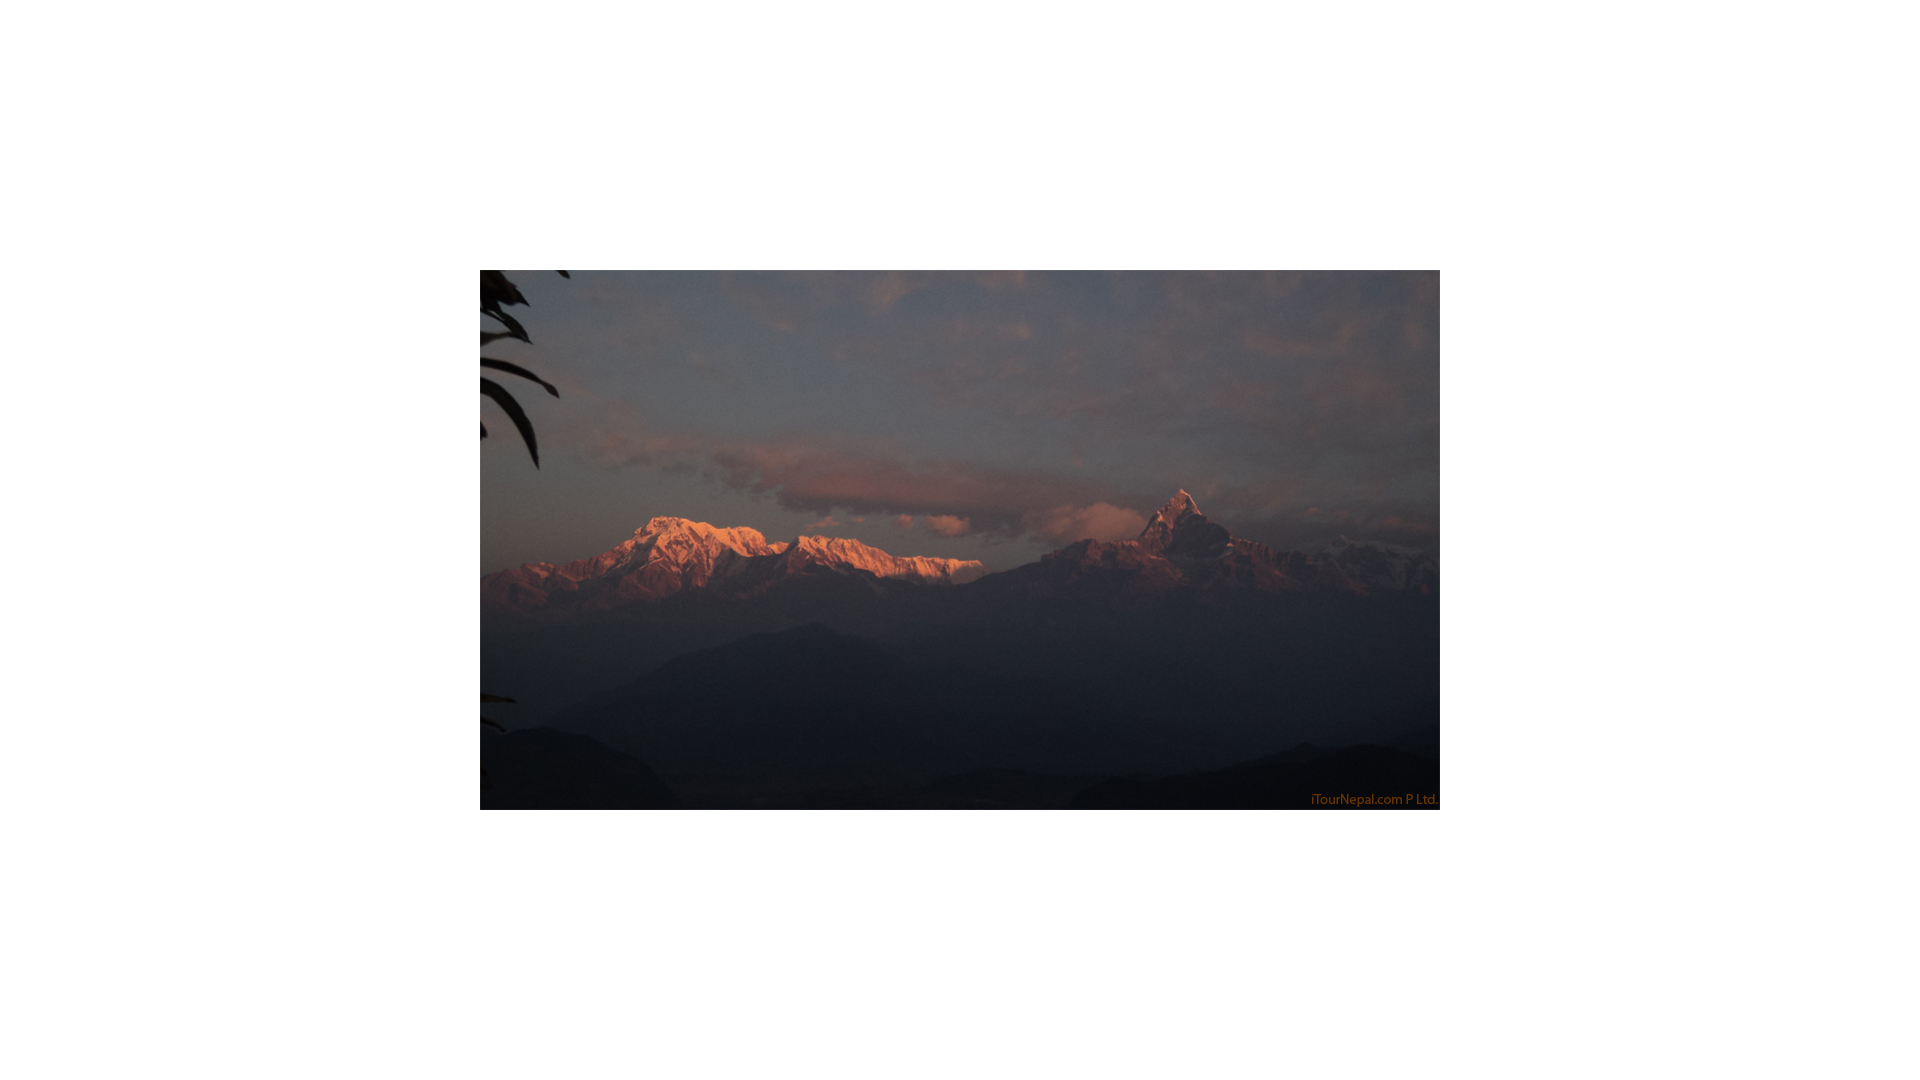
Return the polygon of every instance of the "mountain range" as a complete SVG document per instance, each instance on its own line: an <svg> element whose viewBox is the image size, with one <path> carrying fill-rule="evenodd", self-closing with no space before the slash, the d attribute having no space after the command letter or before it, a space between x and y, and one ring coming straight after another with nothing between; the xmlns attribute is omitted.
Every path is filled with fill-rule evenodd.
<svg viewBox="0 0 1920 1080"><path fill-rule="evenodd" d="M1279 551L1235 536L1203 515L1190 494L1183 489L1158 510L1136 539L1104 542L1087 538L1048 554L1038 562L993 576L980 561L894 555L855 540L804 535L783 543L769 543L759 531L745 527L722 528L677 517L655 517L616 547L599 555L559 565L535 562L481 579L482 612L548 623L576 621L692 591L740 601L764 595L799 577L839 576L873 584L895 582L916 586L960 586L994 577L992 589L1047 594L1117 589L1133 597L1181 591L1217 596L1239 593L1369 593L1414 590L1427 595L1438 589L1438 564L1430 554L1374 542L1357 542L1341 537L1317 552Z"/></svg>
<svg viewBox="0 0 1920 1080"><path fill-rule="evenodd" d="M1043 556L1040 561L1000 574L995 586L1043 593L1122 589L1136 597L1177 592L1222 598L1243 594L1336 593L1358 595L1404 591L1432 595L1439 586L1438 562L1428 553L1375 542L1355 542L1341 536L1316 552L1276 551L1263 544L1233 537L1227 529L1205 518L1187 491L1181 490L1152 517L1136 539L1106 542L1087 538Z"/></svg>
<svg viewBox="0 0 1920 1080"><path fill-rule="evenodd" d="M784 543L768 543L761 532L747 527L722 528L677 517L655 517L622 543L603 554L557 566L549 563L529 564L482 578L481 591L483 610L555 621L661 599L688 590L705 590L717 596L741 599L760 595L787 579L811 573L861 574L924 585L959 584L975 580L989 571L978 561L922 557L896 557L853 539L801 536Z"/></svg>

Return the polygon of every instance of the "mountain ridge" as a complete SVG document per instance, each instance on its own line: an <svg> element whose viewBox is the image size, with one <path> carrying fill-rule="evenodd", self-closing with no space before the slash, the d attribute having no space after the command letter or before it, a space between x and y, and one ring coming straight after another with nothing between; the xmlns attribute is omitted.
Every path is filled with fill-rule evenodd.
<svg viewBox="0 0 1920 1080"><path fill-rule="evenodd" d="M1439 586L1438 562L1428 553L1343 536L1314 552L1280 551L1235 536L1203 515L1192 496L1182 488L1153 515L1136 539L1111 541L1084 539L1043 555L1040 560L994 575L980 561L920 556L895 556L854 539L803 535L775 544L751 527L722 528L678 517L655 517L610 551L564 564L534 563L482 577L482 612L560 622L692 592L732 601L763 596L804 579L853 579L883 593L882 581L916 586L961 587L983 582L995 595L1095 595L1120 604L1179 592L1226 600L1244 594L1417 592L1430 596Z"/></svg>
<svg viewBox="0 0 1920 1080"><path fill-rule="evenodd" d="M1087 593L1106 589L1141 597L1188 590L1217 598L1246 593L1346 593L1361 595L1386 591L1416 591L1429 596L1439 587L1438 563L1430 554L1372 541L1352 541L1343 536L1316 552L1278 551L1253 541L1233 537L1227 528L1207 519L1184 488L1157 511L1136 539L1112 541L1084 539L1043 556L1039 562L1005 572L1001 586L1033 592Z"/></svg>
<svg viewBox="0 0 1920 1080"><path fill-rule="evenodd" d="M977 561L916 556L898 557L855 540L802 535L789 542L769 543L760 531L747 527L721 528L679 517L654 517L627 540L602 554L564 564L532 563L481 578L482 610L540 618L608 611L629 604L661 600L677 593L699 589L738 599L758 595L792 577L813 574L871 575L873 579L895 579L923 585L953 585L975 580L989 572Z"/></svg>

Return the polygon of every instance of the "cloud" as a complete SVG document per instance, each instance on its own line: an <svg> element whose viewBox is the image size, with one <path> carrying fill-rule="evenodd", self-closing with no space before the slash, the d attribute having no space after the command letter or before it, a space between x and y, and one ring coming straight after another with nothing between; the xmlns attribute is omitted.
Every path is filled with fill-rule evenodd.
<svg viewBox="0 0 1920 1080"><path fill-rule="evenodd" d="M950 515L930 515L927 519L927 528L938 535L945 537L956 537L970 532L969 519Z"/></svg>
<svg viewBox="0 0 1920 1080"><path fill-rule="evenodd" d="M1426 515L1405 515L1387 514L1380 517L1372 526L1376 529L1383 532L1397 533L1409 537L1424 538L1438 536L1438 518Z"/></svg>
<svg viewBox="0 0 1920 1080"><path fill-rule="evenodd" d="M1313 506L1303 510L1288 511L1268 518L1236 522L1233 526L1234 536L1263 543L1278 550L1313 550L1340 534L1356 539L1371 539L1418 549L1439 550L1439 518L1437 513L1384 510L1376 506L1332 507Z"/></svg>
<svg viewBox="0 0 1920 1080"><path fill-rule="evenodd" d="M1214 459L1226 463L1260 453L1296 463L1336 454L1367 473L1394 470L1402 458L1435 456L1438 409L1437 276L1429 274L1208 275L1184 274L1033 275L1021 297L1002 294L985 307L924 306L910 341L877 332L850 343L846 356L887 380L907 384L940 409L1002 418L1026 427L1055 426L1112 445L1160 441L1190 446L1219 444ZM958 287L949 282L927 286L929 293ZM1089 311L1090 297L1107 306Z"/></svg>
<svg viewBox="0 0 1920 1080"><path fill-rule="evenodd" d="M884 312L890 309L898 300L922 287L924 279L910 280L908 276L900 273L888 273L875 278L866 288L863 299L870 311Z"/></svg>
<svg viewBox="0 0 1920 1080"><path fill-rule="evenodd" d="M718 482L738 490L772 494L783 508L822 515L834 513L899 515L895 524L906 529L899 517L920 516L943 517L966 522L963 532L1023 533L1029 515L1065 505L1080 506L1144 502L1092 480L950 460L914 461L896 444L879 440L862 443L822 438L794 437L766 442L734 442L715 449L711 455Z"/></svg>
<svg viewBox="0 0 1920 1080"><path fill-rule="evenodd" d="M667 472L683 472L705 465L709 440L682 433L653 430L636 406L630 403L582 394L585 402L576 412L536 418L536 431L543 447L570 448L592 464L609 468L644 466Z"/></svg>
<svg viewBox="0 0 1920 1080"><path fill-rule="evenodd" d="M621 466L644 465L671 471L680 471L692 467L700 459L705 443L701 439L675 435L602 431L588 434L585 440L585 451L590 460L605 466Z"/></svg>
<svg viewBox="0 0 1920 1080"><path fill-rule="evenodd" d="M1031 534L1056 543L1067 544L1082 539L1110 540L1131 539L1138 536L1147 524L1145 516L1135 511L1101 502L1079 508L1069 504L1030 514L1023 523Z"/></svg>
<svg viewBox="0 0 1920 1080"><path fill-rule="evenodd" d="M762 442L730 442L716 446L698 438L653 433L599 436L588 449L603 464L634 464L676 471L699 469L720 485L748 494L771 495L781 507L818 516L808 531L843 530L849 520L874 514L906 532L922 528L944 538L971 536L1034 539L1057 546L1083 539L1132 539L1145 527L1145 515L1134 507L1158 506L1176 485L1195 492L1207 514L1239 535L1278 547L1308 547L1336 533L1425 547L1438 541L1438 502L1417 483L1359 485L1343 468L1270 469L1251 484L1209 469L1203 460L1166 470L1165 487L1129 492L1081 471L1014 470L952 459L916 460L904 446L889 440L796 436Z"/></svg>
<svg viewBox="0 0 1920 1080"><path fill-rule="evenodd" d="M1437 534L1437 503L1403 492L1359 486L1340 472L1271 471L1252 484L1209 477L1206 468L1172 471L1164 487L1141 492L1121 490L1085 475L999 468L957 460L916 460L895 442L795 436L769 442L731 442L711 452L711 471L717 483L747 493L771 495L781 507L839 522L838 514L884 516L904 532L922 528L941 537L977 536L1028 537L1059 546L1082 539L1116 540L1137 537L1147 522L1141 507L1158 507L1178 485L1195 492L1208 516L1244 536L1281 547L1303 545L1338 531L1400 543L1430 543Z"/></svg>

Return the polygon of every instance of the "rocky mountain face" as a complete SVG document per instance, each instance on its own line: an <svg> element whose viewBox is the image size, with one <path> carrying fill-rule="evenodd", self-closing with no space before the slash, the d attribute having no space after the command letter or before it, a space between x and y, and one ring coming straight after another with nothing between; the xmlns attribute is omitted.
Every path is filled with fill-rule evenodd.
<svg viewBox="0 0 1920 1080"><path fill-rule="evenodd" d="M1083 540L1042 557L1041 562L1010 572L1025 579L1018 583L1033 591L1083 593L1117 587L1135 595L1187 591L1216 595L1243 593L1370 593L1412 591L1429 595L1438 589L1438 565L1430 554L1384 544L1341 537L1317 552L1276 551L1260 543L1232 537L1227 529L1207 519L1183 489L1154 515L1137 539L1122 541Z"/></svg>
<svg viewBox="0 0 1920 1080"><path fill-rule="evenodd" d="M692 590L738 600L760 595L793 577L809 575L869 576L926 585L954 585L974 580L988 573L981 562L925 557L897 557L851 539L801 536L787 543L769 543L759 531L746 527L723 528L675 517L656 517L615 548L599 555L558 566L547 563L530 564L481 579L482 610L550 621L607 611Z"/></svg>

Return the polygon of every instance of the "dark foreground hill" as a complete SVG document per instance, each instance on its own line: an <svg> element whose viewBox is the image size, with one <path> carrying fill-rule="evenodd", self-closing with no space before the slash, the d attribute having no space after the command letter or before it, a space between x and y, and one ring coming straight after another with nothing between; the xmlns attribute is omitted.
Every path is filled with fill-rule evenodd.
<svg viewBox="0 0 1920 1080"><path fill-rule="evenodd" d="M644 763L588 737L547 727L482 735L482 769L486 780L481 793L482 809L660 809L679 805L671 792Z"/></svg>
<svg viewBox="0 0 1920 1080"><path fill-rule="evenodd" d="M1136 763L1172 770L1220 767L1305 741L1331 746L1383 740L1413 725L1370 726L1374 718L1438 698L1439 600L1420 595L1246 597L1222 603L1175 595L1122 604L1099 597L1062 596L1008 601L977 589L989 580L940 592L909 586L894 594L876 594L854 580L797 580L777 594L740 602L677 596L624 623L483 634L485 689L519 699L518 720L590 732L579 710L597 695L632 692L673 665L700 655L716 689L732 703L757 686L790 709L827 713L823 723L854 723L876 710L907 711L935 722L946 713L1015 727L1003 733L1030 742L1045 732L1062 754L998 759L999 764L1079 770L1119 767L1129 748L1114 741L1100 762L1065 753L1086 724L1093 739L1140 729L1179 737L1146 740L1172 755ZM732 653L739 666L710 655L763 635L793 631L812 623L873 644L888 657L868 665L849 654L836 676L800 669L783 674L778 657L755 647ZM699 704L684 673L674 685L653 687L676 701L690 727ZM812 688L812 698L770 685L789 678ZM1033 713L1037 726L1018 721Z"/></svg>
<svg viewBox="0 0 1920 1080"><path fill-rule="evenodd" d="M1305 745L1261 760L1221 770L1159 778L1131 777L1098 783L1077 795L1072 806L1081 809L1430 809L1438 808L1439 768L1438 760L1370 744L1332 751Z"/></svg>
<svg viewBox="0 0 1920 1080"><path fill-rule="evenodd" d="M483 737L483 765L491 782L482 795L482 809L658 809L675 808L912 809L1438 809L1438 760L1374 745L1331 749L1305 744L1257 761L1219 770L1166 777L1133 776L1098 778L985 767L930 778L882 765L823 767L769 761L757 767L692 768L679 775L689 797L682 800L642 763L587 736L540 728Z"/></svg>
<svg viewBox="0 0 1920 1080"><path fill-rule="evenodd" d="M801 771L830 775L924 777L981 766L1053 770L1114 769L1165 760L1183 742L1179 724L1159 724L1105 714L1053 679L914 660L876 642L813 624L756 636L670 660L654 671L561 712L554 724L593 736L647 761L670 777L690 772Z"/></svg>
<svg viewBox="0 0 1920 1080"><path fill-rule="evenodd" d="M998 669L932 660L815 624L689 653L561 712L553 723L648 765L688 807L992 807L1296 805L1284 783L1304 783L1316 793L1371 791L1437 793L1437 702L1388 711L1344 730L1427 754L1388 750L1299 769L1272 769L1275 761L1295 765L1337 752L1303 746L1249 766L1235 766L1287 742L1286 709L1221 710L1223 687L1197 683L1159 695L1137 695L1139 670ZM1205 665L1175 666L1148 679L1205 675ZM1088 803L1082 794L1108 780L1110 785ZM1252 780L1233 770L1257 767ZM1422 763L1411 773L1402 758ZM1157 662L1145 654L1135 667Z"/></svg>

